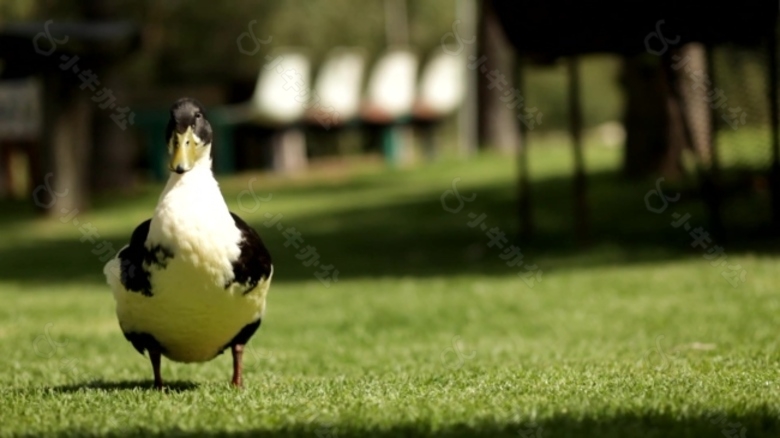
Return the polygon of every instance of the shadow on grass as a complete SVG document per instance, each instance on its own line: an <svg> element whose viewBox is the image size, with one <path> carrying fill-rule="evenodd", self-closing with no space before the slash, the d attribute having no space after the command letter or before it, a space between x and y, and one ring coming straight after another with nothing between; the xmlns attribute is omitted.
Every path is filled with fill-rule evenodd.
<svg viewBox="0 0 780 438"><path fill-rule="evenodd" d="M512 241L516 230L514 188L503 183L480 188L476 200L456 213L446 212L441 203L442 192L451 188L451 181L447 180L438 188L416 193L411 198L305 217L294 216L280 220L281 228L264 226L263 212L277 213L270 204L245 219L260 232L274 259L274 282L314 280L319 268L312 264L305 266L298 254L310 245L320 257L317 264L334 266L341 279L373 277L421 277L463 275L514 275L519 269L510 267L499 257ZM691 214L691 226L708 228L704 207L693 190L684 192L682 198L662 213L649 212L644 201L646 193L655 187L653 181L626 182L613 172L589 174L589 193L591 216L590 247L579 246L573 232L575 219L572 213L571 180L562 176L534 182L533 190L536 230L532 239L519 243L527 263L536 263L546 273L561 269L585 268L609 265L616 266L690 258L701 258L704 250L692 248L689 233L671 225L673 213ZM25 246L0 249L0 280L48 284L65 281L104 284L103 265L95 244L79 241L81 234L74 226L73 239L35 242ZM728 235L713 240L731 254L742 252L777 253L777 240L767 238L777 234L768 225L769 212L766 192L746 192L734 203L724 205ZM492 230L505 233L507 239L491 247L486 233ZM116 249L126 245L131 229L124 236L106 236ZM292 227L302 234L303 243L288 241L283 232ZM359 190L366 182L358 182L355 188L350 182L337 190ZM468 224L484 214L486 228ZM311 193L325 195L321 188L313 187ZM464 189L463 197L472 194Z"/></svg>
<svg viewBox="0 0 780 438"><path fill-rule="evenodd" d="M114 392L118 391L139 390L158 391L154 386L154 380L134 380L132 381L96 381L71 385L52 387L51 390L58 393L73 393L80 392L101 391ZM187 381L174 381L170 382L165 382L163 392L176 392L176 393L189 391L197 389L199 385L193 382Z"/></svg>
<svg viewBox="0 0 780 438"><path fill-rule="evenodd" d="M711 436L776 438L780 432L780 424L777 417L767 413L750 413L739 416L721 416L716 413L699 417L677 418L667 415L655 415L616 414L608 418L573 418L569 416L559 416L537 424L519 422L506 424L487 422L460 424L434 429L426 424L400 424L381 429L313 423L276 430L259 429L239 432L185 431L179 429L163 430L137 429L113 432L108 436L127 437L169 436L190 437L297 437L342 438L375 437L381 438L400 437L435 437L444 438L467 437L513 437L518 438L581 437L615 438L620 437L657 438L707 437ZM69 430L54 436L74 436L93 437L106 435L80 430Z"/></svg>

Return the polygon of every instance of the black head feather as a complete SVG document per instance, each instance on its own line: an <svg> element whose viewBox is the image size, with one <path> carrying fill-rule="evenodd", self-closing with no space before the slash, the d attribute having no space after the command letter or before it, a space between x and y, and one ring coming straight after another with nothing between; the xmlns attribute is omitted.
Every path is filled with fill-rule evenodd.
<svg viewBox="0 0 780 438"><path fill-rule="evenodd" d="M170 118L166 130L166 140L168 140L173 136L174 132L182 133L186 131L188 127L191 127L195 135L202 141L204 145L211 143L213 138L212 128L206 117L205 109L196 99L190 98L181 98L174 103L170 111Z"/></svg>

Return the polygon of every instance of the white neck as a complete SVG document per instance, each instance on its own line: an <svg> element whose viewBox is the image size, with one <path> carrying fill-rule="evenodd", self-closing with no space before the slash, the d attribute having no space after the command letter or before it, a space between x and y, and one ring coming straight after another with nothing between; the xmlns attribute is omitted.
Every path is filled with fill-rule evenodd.
<svg viewBox="0 0 780 438"><path fill-rule="evenodd" d="M211 159L207 155L195 163L192 169L182 174L172 173L160 197L153 216L147 241L148 247L160 244L172 251L178 257L200 264L208 264L216 271L232 276L232 269L229 261L237 259L240 253L238 246L241 236L224 200L211 170Z"/></svg>
<svg viewBox="0 0 780 438"><path fill-rule="evenodd" d="M160 196L155 213L155 217L162 219L167 216L185 221L189 223L197 223L204 219L203 214L211 212L223 215L227 214L227 208L211 169L211 158L207 155L195 162L192 169L182 174L171 172L166 185Z"/></svg>
<svg viewBox="0 0 780 438"><path fill-rule="evenodd" d="M192 169L182 174L171 172L166 185L158 201L158 205L169 192L186 187L192 187L204 184L208 181L217 184L211 169L212 161L210 157L207 156L195 162Z"/></svg>

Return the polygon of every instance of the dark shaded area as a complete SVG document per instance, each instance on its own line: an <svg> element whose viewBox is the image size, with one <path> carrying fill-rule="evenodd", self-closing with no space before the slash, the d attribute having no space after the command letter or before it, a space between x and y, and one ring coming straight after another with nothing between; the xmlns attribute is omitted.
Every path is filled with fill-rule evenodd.
<svg viewBox="0 0 780 438"><path fill-rule="evenodd" d="M127 332L123 331L123 335L141 355L144 355L147 350L151 352L164 353L166 350L155 337L147 333Z"/></svg>
<svg viewBox="0 0 780 438"><path fill-rule="evenodd" d="M581 2L574 0L565 0L553 2L521 2L510 0L493 0L493 5L511 43L523 54L547 60L562 56L607 52L631 56L647 52L646 37L657 28L658 20L664 20L662 32L669 40L679 38L678 45L696 41L708 44L720 44L728 42L746 45L758 45L769 34L778 13L778 4L774 2L755 0L742 1L738 8L723 8L707 2L664 0L640 3L632 2ZM650 41L652 49L659 50L664 42L656 38Z"/></svg>
<svg viewBox="0 0 780 438"><path fill-rule="evenodd" d="M569 66L577 65L576 57L597 53L610 53L624 57L624 87L628 99L623 122L628 133L625 146L624 172L626 176L646 176L656 174L677 178L684 173L682 152L687 147L696 152L696 165L703 199L706 203L711 231L720 238L724 238L722 180L715 132L723 127L715 103L708 106L702 103L715 94L722 79L713 68L714 49L724 46L739 46L741 51L760 51L769 54L765 67L769 85L760 105L769 109L769 128L772 133L772 176L770 180L775 228L780 223L780 178L776 177L780 168L780 135L778 131L777 44L778 3L758 0L747 0L737 9L718 8L705 2L664 0L640 4L599 1L586 3L569 0L554 2L519 2L508 0L492 0L491 4L506 35L522 62L552 63L561 57L568 57ZM575 225L580 241L586 241L589 233L585 171L578 165L575 171L575 206L584 206L576 212L579 219ZM569 102L570 114L579 114L580 107L577 69L570 69ZM744 124L748 114L739 107L732 107L728 110L738 116L738 120L721 117L734 129ZM582 128L577 117L573 117L568 126L576 151ZM524 224L533 223L533 215L526 208L517 217ZM520 185L525 186L528 172L521 163ZM517 204L529 203L522 190ZM702 76L706 85L697 84L697 75ZM519 68L516 75L522 77L523 69ZM528 235L532 227L525 225Z"/></svg>
<svg viewBox="0 0 780 438"><path fill-rule="evenodd" d="M509 247L517 230L513 219L507 213L514 195L512 188L497 184L478 189L478 198L457 213L449 213L442 208L441 195L447 188L375 207L358 207L329 214L282 220L283 228L264 226L263 212L276 213L272 203L264 204L252 215L242 214L262 237L274 259L274 282L315 280L319 267L305 264L299 253L308 245L315 247L321 264L332 264L339 272L338 278L469 275L512 275L518 269L507 266L499 256ZM645 204L645 195L656 187L653 180L624 182L618 172L602 172L591 175L590 198L593 214L591 229L594 245L586 250L578 247L573 230L574 215L568 202L572 190L571 179L563 177L540 180L533 187L537 201L533 209L539 225L533 239L519 243L527 262L538 264L546 272L557 270L699 258L703 266L710 266L702 257L703 249L692 247L689 232L672 226L673 213L691 214L690 226L707 228L705 209L697 189L661 185L668 196L681 192L681 198L660 213L649 212ZM50 241L0 250L0 280L56 284L63 281L104 283L103 263L89 242L80 243L78 227L73 227L73 239ZM742 252L777 253L777 241L770 238L768 191L764 185L746 180L733 186L725 204L728 235L713 240L730 254ZM296 188L290 191L312 194L346 192L383 184L383 180L357 182L335 187ZM294 226L306 241L297 248L284 237L283 231ZM506 234L501 247L490 245L486 233L493 229ZM127 243L129 236L108 236L116 249ZM484 213L486 229L468 225ZM652 207L660 207L657 198L652 198ZM46 266L46 275L41 275L41 266ZM285 197L285 191L274 195Z"/></svg>
<svg viewBox="0 0 780 438"><path fill-rule="evenodd" d="M59 56L64 53L69 56L76 54L93 63L98 61L97 57L107 56L116 60L139 48L141 43L138 25L129 21L58 22L14 23L6 23L0 30L0 57L9 60L6 67L2 72L2 78L17 78L47 72L61 73L61 69L55 68L60 62ZM56 49L57 53L55 57L48 58ZM66 46L58 47L66 43L71 43Z"/></svg>
<svg viewBox="0 0 780 438"><path fill-rule="evenodd" d="M226 437L313 437L325 438L376 437L380 438L399 437L516 437L531 438L554 437L622 437L661 438L721 436L777 437L780 432L780 421L767 409L763 411L736 416L719 417L717 413L687 418L675 418L670 415L646 414L620 414L607 418L576 418L572 416L560 416L538 424L522 423L503 423L486 422L474 424L463 424L431 431L429 425L419 424L403 424L387 429L355 428L351 426L304 424L278 431L258 430L231 433L219 432L184 431L176 429L160 432L138 429L105 435L76 430L63 432L54 436L81 436L85 437L102 436L133 437L137 436ZM733 430L734 435L725 435ZM740 433L744 428L746 435Z"/></svg>
<svg viewBox="0 0 780 438"><path fill-rule="evenodd" d="M101 391L113 392L139 390L145 390L158 392L154 385L154 380L133 380L131 381L120 381L116 382L106 381L98 381L78 384L59 386L50 388L53 392L61 394L67 394L80 392ZM163 392L184 392L197 389L199 385L196 383L188 381L169 381L164 384Z"/></svg>
<svg viewBox="0 0 780 438"><path fill-rule="evenodd" d="M621 77L625 91L625 105L623 121L626 131L626 144L623 156L623 173L626 178L646 177L660 171L664 175L680 176L680 138L669 134L669 129L673 119L669 114L669 107L667 103L668 88L663 70L659 62L648 62L647 57L628 57L623 61Z"/></svg>

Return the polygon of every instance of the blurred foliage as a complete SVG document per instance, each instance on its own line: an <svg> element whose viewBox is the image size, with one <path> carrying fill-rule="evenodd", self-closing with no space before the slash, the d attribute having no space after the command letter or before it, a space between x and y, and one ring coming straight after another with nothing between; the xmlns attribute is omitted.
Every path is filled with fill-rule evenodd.
<svg viewBox="0 0 780 438"><path fill-rule="evenodd" d="M85 6L95 1L108 14L119 19L128 19L141 23L142 49L127 59L125 65L127 85L136 89L209 84L222 86L237 82L252 83L267 54L284 47L301 47L310 55L316 68L331 48L342 46L363 47L373 61L387 46L385 31L385 4L383 0L295 0L281 1L236 0L223 3L203 0L0 0L0 22L36 20L82 20ZM766 93L765 53L738 51L728 47L716 50L714 62L716 80L727 93L730 106L740 106L748 112L748 124L767 124L768 116L763 97ZM619 80L620 60L614 56L594 55L581 58L583 112L586 127L621 118L622 96ZM528 105L539 109L544 115L540 130L554 130L566 128L568 115L566 71L562 61L549 66L531 66L527 69L525 92ZM410 45L423 57L440 44L442 36L451 30L457 4L451 0L410 1L406 0ZM252 56L240 53L236 41L241 34L251 31L259 41L273 38ZM246 49L254 47L251 37L243 40ZM656 57L647 55L648 62L657 62Z"/></svg>
<svg viewBox="0 0 780 438"><path fill-rule="evenodd" d="M721 97L715 94L713 104L723 104L714 113L718 129L717 139L722 166L745 168L761 171L768 171L771 164L771 117L767 97L770 91L767 75L768 63L768 53L763 50L748 50L735 46L723 46L715 49L713 63L714 70L711 74L718 90L722 92ZM731 118L743 111L745 115L743 126ZM733 129L728 120L735 124L737 129Z"/></svg>
<svg viewBox="0 0 780 438"><path fill-rule="evenodd" d="M156 1L111 0L102 2L101 7L118 19L129 19L141 23L142 50L128 58L124 65L126 84L133 89L144 90L170 86L209 85L228 86L237 82L252 83L267 55L282 47L300 47L310 55L316 68L331 48L342 46L356 46L364 48L373 62L387 46L385 31L385 5L383 1L330 0L326 1L306 0L272 1L238 0L222 3L203 0L174 0ZM622 96L618 79L620 60L610 56L588 56L582 58L582 83L585 124L591 126L620 118ZM540 130L564 129L568 121L566 71L561 61L552 66L530 66L526 75L526 94L528 105L537 107L545 115ZM423 57L440 45L442 36L449 32L456 17L456 3L450 0L406 1L410 45ZM88 1L70 0L1 0L0 21L37 20L79 20ZM258 40L273 39L251 56L239 52L236 40L250 30ZM254 47L251 38L244 38L243 43L248 50Z"/></svg>
<svg viewBox="0 0 780 438"><path fill-rule="evenodd" d="M31 16L34 9L34 2L21 0L4 0L0 2L0 24L11 21L22 19Z"/></svg>
<svg viewBox="0 0 780 438"><path fill-rule="evenodd" d="M135 85L223 82L238 79L254 78L267 53L281 47L302 47L309 53L316 65L331 48L345 45L362 47L375 56L386 47L384 16L385 10L383 1L330 0L326 1L304 0L275 1L239 0L227 2L170 0L160 1L112 0L107 7L115 18L133 20L142 24L142 51L128 60L128 78ZM423 2L407 2L410 45L423 55L440 43L441 36L450 30L455 14L455 3L449 0L431 0ZM3 0L0 21L27 20L79 20L84 2L77 0ZM239 52L236 39L250 29L259 40L273 39L252 56ZM244 43L247 48L252 48L252 40L246 37Z"/></svg>
<svg viewBox="0 0 780 438"><path fill-rule="evenodd" d="M619 57L608 55L592 55L580 57L581 99L585 126L589 127L621 118L623 96L619 80L621 61ZM565 129L568 125L568 86L566 66L562 60L551 66L529 66L525 72L527 107L537 107L544 115L539 129L543 131Z"/></svg>

